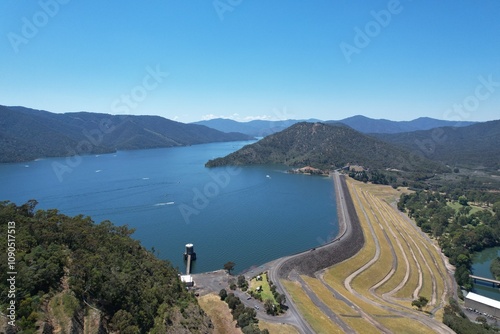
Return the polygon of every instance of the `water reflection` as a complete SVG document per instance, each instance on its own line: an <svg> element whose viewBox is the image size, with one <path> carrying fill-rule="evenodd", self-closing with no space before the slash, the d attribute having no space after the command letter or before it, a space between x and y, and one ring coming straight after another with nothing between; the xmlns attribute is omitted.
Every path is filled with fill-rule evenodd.
<svg viewBox="0 0 500 334"><path fill-rule="evenodd" d="M490 270L491 261L500 255L500 247L496 247L492 248L486 249L474 255L473 260L472 271L474 275L494 279L494 278ZM500 301L500 289L496 287L492 287L492 285L488 283L482 282L478 282L473 285L473 292L477 293L484 296Z"/></svg>

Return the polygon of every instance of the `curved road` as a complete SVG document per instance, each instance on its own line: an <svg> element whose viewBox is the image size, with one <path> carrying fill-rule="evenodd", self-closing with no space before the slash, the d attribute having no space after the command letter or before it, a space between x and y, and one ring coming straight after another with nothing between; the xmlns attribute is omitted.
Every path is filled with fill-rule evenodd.
<svg viewBox="0 0 500 334"><path fill-rule="evenodd" d="M256 269L258 272L267 271L269 279L276 285L277 289L285 294L289 311L279 316L270 316L265 313L263 304L253 298L249 299L246 293L239 291L233 291L242 301L247 306L254 307L258 306L257 317L268 322L289 324L297 328L300 333L308 334L314 331L298 310L290 295L281 283L281 279L288 279L299 283L310 300L345 333L356 333L345 322L326 305L317 296L299 275L305 275L317 278L334 296L356 311L363 318L382 332L391 332L387 328L356 305L351 302L348 297L341 294L326 283L323 279L324 269L352 257L363 247L365 241L362 228L351 195L355 195L360 202L358 193L350 194L345 179L336 170L333 174L336 195L339 225L340 229L336 238L324 245L296 254L280 258L265 264ZM359 298L375 306L391 311L396 318L405 317L420 321L440 333L452 333L450 329L442 323L431 318L423 319L409 310L403 310L391 298L392 291L380 297L375 295L373 286L369 292L378 299L394 306L384 305L366 297L353 289L350 283L356 276L375 263L380 255L380 243L373 229L371 222L369 233L374 240L376 248L375 256L369 262L349 276L344 282L346 289ZM397 226L386 230L379 221L386 241L390 244L387 232L392 234L401 250L401 242L408 245L415 240L407 240ZM448 291L453 290L450 280L450 272L443 273L440 269L438 274L447 282L442 298ZM393 258L393 268L384 279L388 279L393 275L398 263L394 248L390 247ZM436 284L434 274L430 270L432 277L432 302L436 302ZM421 250L417 247L419 254L424 260L425 266L430 269ZM407 255L402 251L407 270L409 266ZM245 272L248 279L254 276L254 270ZM361 206L363 216L369 221L364 206ZM402 282L408 281L409 270L408 269ZM417 291L421 289L422 279L420 276ZM220 289L221 282L209 290ZM442 300L433 311L443 307ZM424 252L429 252L428 246L424 244ZM367 209L371 209L374 217L373 206L369 205ZM421 276L421 266L417 264L419 273ZM397 238L395 234L400 234L401 239ZM416 256L410 248L412 257ZM227 283L227 277L221 284ZM428 238L423 232L419 231L423 235Z"/></svg>
<svg viewBox="0 0 500 334"><path fill-rule="evenodd" d="M356 332L351 328L323 302L318 297L298 275L306 275L317 278L325 286L338 298L357 311L360 316L382 332L390 332L390 330L331 287L323 279L322 274L324 269L351 257L359 251L365 243L359 220L353 204L353 199L347 187L344 177L340 177L339 172L333 174L335 184L340 231L338 236L326 245L304 252L278 259L268 269L270 278L286 296L291 318L289 323L295 326L303 333L314 333L311 327L303 318L296 308L286 289L282 285L280 279L288 279L300 283L303 290L319 309L346 333ZM345 288L354 295L368 303L392 312L396 318L400 317L409 318L420 321L437 332L442 333L452 333L453 331L442 323L432 318L425 318L421 317L410 310L403 310L390 299L391 292L381 297L381 301L391 304L396 308L379 303L362 295L351 287L351 281L366 269L375 264L380 255L380 244L372 225L378 223L374 221L369 224L370 233L375 243L376 252L370 261L350 275L344 282ZM432 303L436 303L436 279L421 249L417 247L417 251L431 275L432 285ZM418 283L414 295L418 294L422 286L422 270L411 247L409 247L416 263L419 276ZM393 256L393 267L387 278L393 275L397 265L397 258L394 250L391 246L391 252ZM394 235L397 244L402 249L401 242L408 244L412 243L417 246L414 240L400 240ZM390 244L388 233L379 221L379 223L386 241ZM440 269L439 276L445 280L449 273L442 273ZM361 205L362 213L368 221L370 221L365 210ZM449 284L445 284L444 296L449 289ZM409 261L403 251L404 263ZM443 306L442 301L433 311ZM408 270L403 281L408 280ZM356 199L360 201L358 193L355 192ZM373 289L369 290L375 297L380 298L374 294ZM374 210L371 204L367 209ZM390 227L390 233L396 234ZM372 212L374 217L378 220L377 216ZM425 244L424 252L428 250ZM437 259L432 259L435 264Z"/></svg>

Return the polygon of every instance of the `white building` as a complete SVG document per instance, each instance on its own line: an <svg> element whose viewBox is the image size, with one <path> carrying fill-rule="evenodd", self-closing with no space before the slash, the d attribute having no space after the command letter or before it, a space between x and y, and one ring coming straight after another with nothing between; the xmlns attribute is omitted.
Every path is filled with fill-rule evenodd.
<svg viewBox="0 0 500 334"><path fill-rule="evenodd" d="M500 318L500 301L495 300L475 293L469 292L465 298L465 307L477 310L482 313L486 313L495 317Z"/></svg>
<svg viewBox="0 0 500 334"><path fill-rule="evenodd" d="M180 278L181 278L181 282L185 283L187 287L191 287L194 286L194 281L192 275L181 275Z"/></svg>

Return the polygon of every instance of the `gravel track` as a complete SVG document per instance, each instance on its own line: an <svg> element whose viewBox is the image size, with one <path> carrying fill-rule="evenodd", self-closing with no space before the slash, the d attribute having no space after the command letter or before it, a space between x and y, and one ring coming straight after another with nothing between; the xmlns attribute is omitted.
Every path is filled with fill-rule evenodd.
<svg viewBox="0 0 500 334"><path fill-rule="evenodd" d="M360 203L361 211L368 223L370 237L374 239L376 251L374 255L370 260L347 277L343 282L345 287L350 294L372 305L391 312L395 318L410 318L419 322L439 333L453 333L448 327L433 318L425 317L411 308L404 307L398 302L402 300L392 296L406 286L414 267L418 276L417 284L412 293L412 298L417 298L423 286L424 275L423 266L430 273L429 277L432 282L432 295L430 299L430 305L434 305L433 313L443 307L445 298L449 289L448 285L449 273L442 271L433 255L423 240L413 240L410 233L396 223L398 215L379 203L381 200L362 190L354 189L349 193L345 178L335 174L337 197L337 205L339 209L339 222L342 231L337 238L328 244L309 251L297 254L281 259L273 269L275 279L290 279L299 282L310 298L329 318L347 331L352 332L350 328L342 321L342 317L336 314L315 296L310 296L314 293L298 275L305 275L318 278L335 296L340 298L363 318L382 332L391 332L373 316L368 314L351 301L348 296L341 294L326 283L323 278L324 269L348 259L353 256L363 247L365 239L359 218L356 213L353 199ZM380 242L389 243L392 256L392 267L387 274L367 291L373 299L355 290L351 285L352 280L372 266L376 264L381 254ZM382 295L376 294L376 289L392 278L398 267L398 259L404 260L405 274L402 280L394 289ZM445 290L440 299L437 295L438 284L436 276L424 253L432 259L432 264L438 269L439 277L445 281ZM381 230L384 236L380 241L374 229L374 225ZM305 333L311 332L310 326L304 324L300 330ZM412 267L408 257L411 253L414 263ZM402 258L397 258L396 247L400 252ZM365 210L370 210L370 218ZM362 196L365 203L360 200ZM290 302L290 296L286 296ZM393 237L392 241L389 236Z"/></svg>

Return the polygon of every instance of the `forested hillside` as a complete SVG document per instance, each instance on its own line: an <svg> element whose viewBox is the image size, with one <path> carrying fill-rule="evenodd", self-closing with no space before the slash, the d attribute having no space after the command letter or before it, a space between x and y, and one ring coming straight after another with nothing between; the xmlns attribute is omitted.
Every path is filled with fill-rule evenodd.
<svg viewBox="0 0 500 334"><path fill-rule="evenodd" d="M0 223L3 232L8 230L8 222L14 222L15 240L13 245L16 254L15 281L16 329L21 333L39 333L42 328L44 333L105 333L112 332L125 334L148 333L210 333L212 329L211 321L198 305L196 298L180 282L177 271L167 262L158 259L129 236L134 232L125 226L114 226L109 220L96 225L88 216L69 217L52 210L35 210L35 200L20 206L7 202L0 203ZM1 312L7 315L10 299L7 273L13 271L5 261L0 261L1 280L0 285L0 298ZM7 236L0 240L2 252L6 255L7 245ZM5 327L0 330L5 332Z"/></svg>
<svg viewBox="0 0 500 334"><path fill-rule="evenodd" d="M118 150L126 150L183 146L212 142L243 140L249 140L253 137L239 133L225 133L200 125L179 123L159 116L150 116L114 115L84 112L57 114L45 111L19 107L10 107L0 106L0 162L15 162L32 160L37 158L48 157L108 153Z"/></svg>
<svg viewBox="0 0 500 334"><path fill-rule="evenodd" d="M383 134L377 135L377 138L408 149L420 152L426 157L433 160L442 162L452 166L476 168L490 168L496 170L500 169L500 132L500 120L496 120L472 125L464 127L444 127L431 130L396 134Z"/></svg>
<svg viewBox="0 0 500 334"><path fill-rule="evenodd" d="M393 145L360 133L344 125L329 125L321 123L304 123L296 124L281 132L268 136L253 144L249 145L225 157L211 160L205 164L209 167L225 165L260 164L278 163L293 166L310 166L323 169L334 169L343 167L349 164L362 166L366 169L386 171L392 169L399 173L417 173L423 175L447 171L446 167L438 163L412 156L410 152Z"/></svg>

